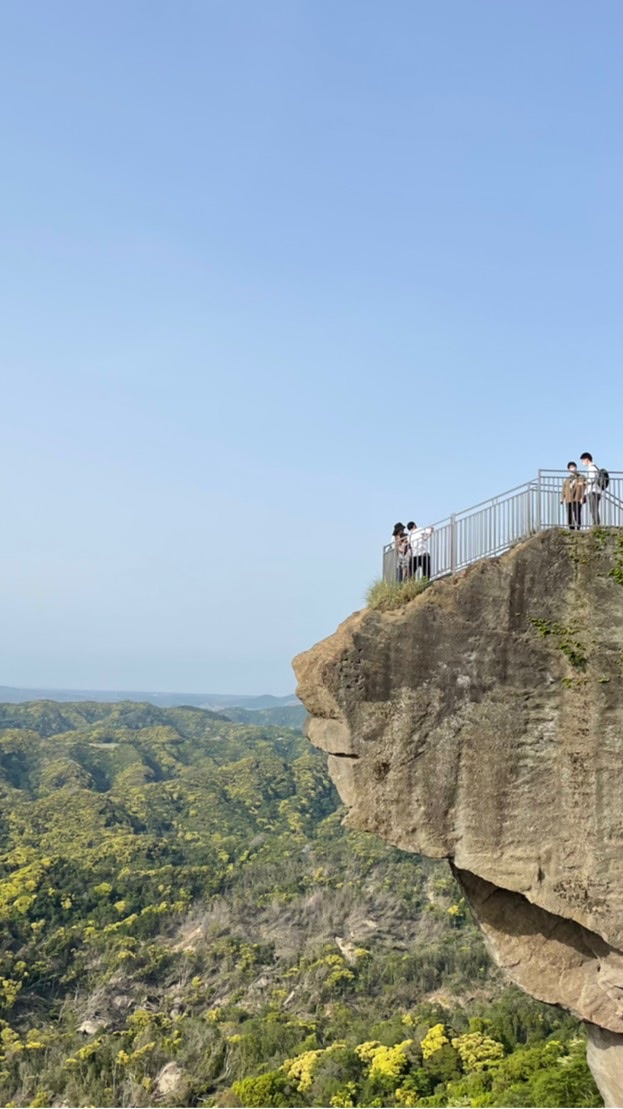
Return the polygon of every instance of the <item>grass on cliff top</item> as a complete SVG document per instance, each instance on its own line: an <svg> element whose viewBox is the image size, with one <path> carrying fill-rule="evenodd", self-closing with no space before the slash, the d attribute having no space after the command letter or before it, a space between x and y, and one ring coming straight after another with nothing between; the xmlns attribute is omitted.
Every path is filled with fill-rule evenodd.
<svg viewBox="0 0 623 1109"><path fill-rule="evenodd" d="M367 590L366 599L367 605L371 608L384 611L400 608L420 594L428 585L428 579L424 578L420 579L410 578L403 582L390 582L380 579L373 582Z"/></svg>

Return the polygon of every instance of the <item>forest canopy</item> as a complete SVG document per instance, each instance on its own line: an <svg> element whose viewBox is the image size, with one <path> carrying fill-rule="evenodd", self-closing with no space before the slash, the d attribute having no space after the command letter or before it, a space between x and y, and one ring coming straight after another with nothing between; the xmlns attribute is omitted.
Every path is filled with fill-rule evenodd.
<svg viewBox="0 0 623 1109"><path fill-rule="evenodd" d="M38 703L0 705L0 1102L4 1105L194 1106L276 1106L597 1105L601 1103L586 1066L582 1033L575 1021L506 987L488 959L478 932L447 868L398 851L343 827L343 812L326 772L325 761L295 730L230 722L221 715L190 707L163 709L148 704Z"/></svg>

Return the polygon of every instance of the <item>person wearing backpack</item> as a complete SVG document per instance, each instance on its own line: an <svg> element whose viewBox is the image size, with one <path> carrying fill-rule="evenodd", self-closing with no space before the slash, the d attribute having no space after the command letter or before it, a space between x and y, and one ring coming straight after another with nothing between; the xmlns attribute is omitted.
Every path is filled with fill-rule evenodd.
<svg viewBox="0 0 623 1109"><path fill-rule="evenodd" d="M580 530L582 506L585 498L585 484L583 476L578 473L576 462L568 462L567 467L569 475L563 482L561 497L561 503L567 506L567 523L570 530Z"/></svg>
<svg viewBox="0 0 623 1109"><path fill-rule="evenodd" d="M592 524L597 527L600 523L600 503L601 495L609 486L609 474L605 469L597 467L590 452L584 452L581 456L581 460L587 468L586 498L591 514Z"/></svg>

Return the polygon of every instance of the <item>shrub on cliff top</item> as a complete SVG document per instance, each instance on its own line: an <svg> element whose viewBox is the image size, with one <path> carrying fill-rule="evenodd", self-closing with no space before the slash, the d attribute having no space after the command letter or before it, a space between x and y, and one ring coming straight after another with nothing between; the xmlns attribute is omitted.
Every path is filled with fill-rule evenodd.
<svg viewBox="0 0 623 1109"><path fill-rule="evenodd" d="M413 599L423 591L428 584L428 580L424 578L420 579L410 578L403 582L390 582L380 579L372 583L366 594L366 600L369 607L383 611L387 611L401 607Z"/></svg>

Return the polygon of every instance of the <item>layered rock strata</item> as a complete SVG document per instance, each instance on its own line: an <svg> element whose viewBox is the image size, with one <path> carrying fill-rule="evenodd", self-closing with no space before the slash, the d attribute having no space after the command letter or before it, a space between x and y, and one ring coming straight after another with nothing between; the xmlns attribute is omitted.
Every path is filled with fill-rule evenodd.
<svg viewBox="0 0 623 1109"><path fill-rule="evenodd" d="M520 987L539 999L564 1006L589 1024L589 1060L607 1105L621 1104L623 1039L623 536L616 530L597 529L584 534L555 531L540 534L496 560L479 563L457 577L436 582L403 608L385 613L369 610L354 614L333 635L294 660L300 696L310 715L307 730L311 742L328 752L330 772L348 809L348 825L375 833L393 845L434 858L449 858L497 962Z"/></svg>

